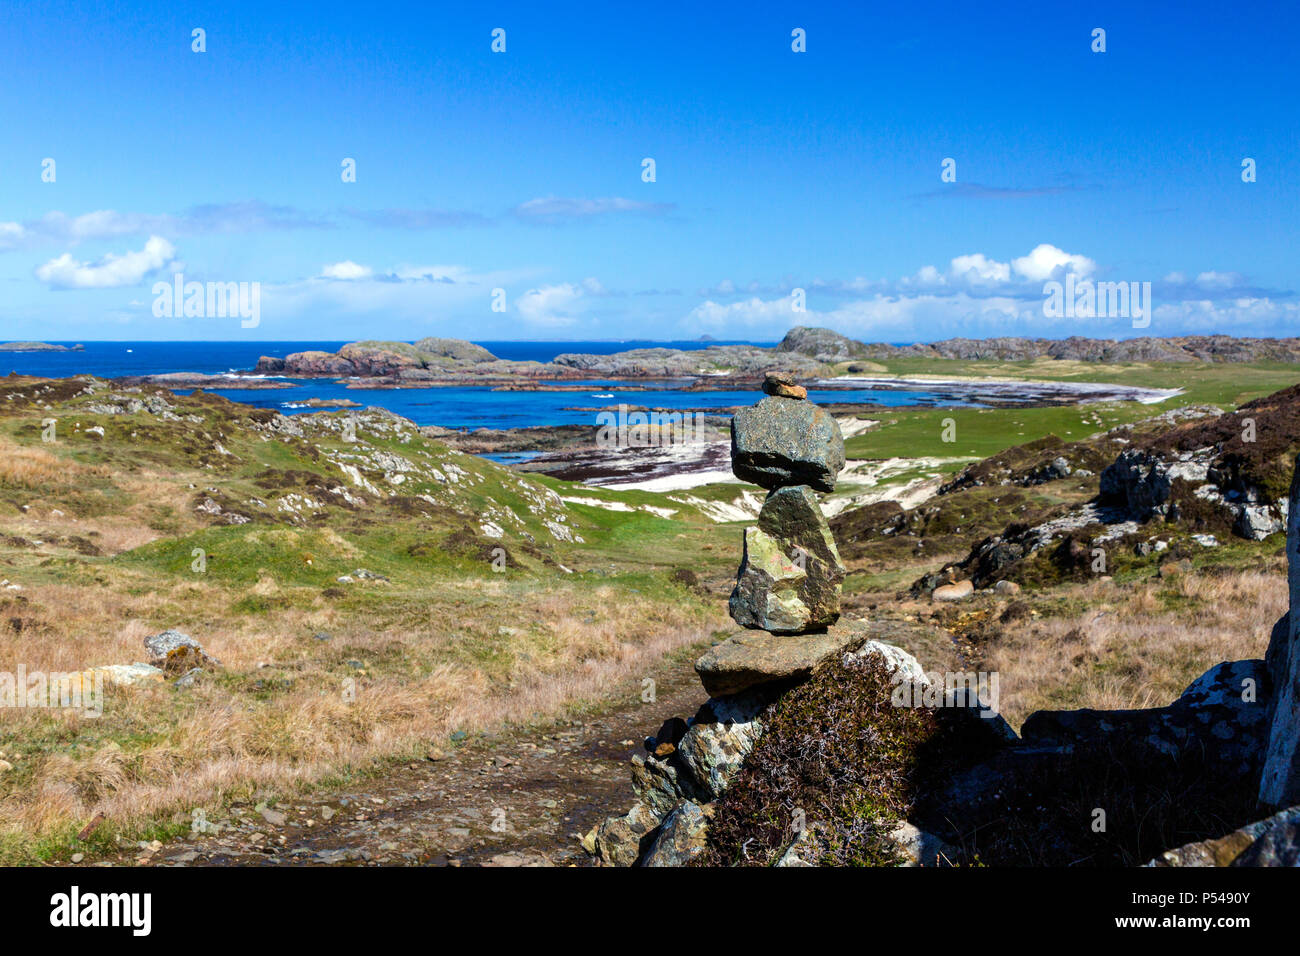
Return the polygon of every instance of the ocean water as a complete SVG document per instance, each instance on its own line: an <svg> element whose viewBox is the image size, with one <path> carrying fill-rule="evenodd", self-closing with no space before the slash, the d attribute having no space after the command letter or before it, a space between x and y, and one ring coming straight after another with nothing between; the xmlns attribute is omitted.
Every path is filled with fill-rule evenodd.
<svg viewBox="0 0 1300 956"><path fill-rule="evenodd" d="M504 428L567 424L595 424L598 410L624 404L676 410L724 408L754 403L756 391L685 391L660 384L637 391L609 391L620 382L605 380L556 383L566 386L580 385L582 390L498 391L481 387L444 387L413 389L378 389L348 388L327 379L284 379L294 387L268 390L236 388L210 390L235 401L292 414L316 411L302 406L309 398L344 399L388 409L421 424L463 429ZM210 374L252 369L261 355L280 356L311 349L334 352L347 343L336 342L86 342L84 351L0 353L0 376L12 372L58 378L86 373L107 378L183 371ZM547 361L566 351L607 354L632 348L661 347L696 349L728 342L484 342L479 343L503 359ZM941 405L968 404L953 397L920 391L864 390L812 390L809 397L816 402L857 402L893 406L922 404Z"/></svg>

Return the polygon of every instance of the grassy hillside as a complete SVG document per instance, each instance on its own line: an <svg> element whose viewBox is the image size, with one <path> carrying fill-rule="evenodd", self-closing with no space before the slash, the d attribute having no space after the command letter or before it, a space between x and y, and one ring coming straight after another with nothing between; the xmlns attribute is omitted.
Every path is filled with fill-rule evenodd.
<svg viewBox="0 0 1300 956"><path fill-rule="evenodd" d="M184 690L161 684L109 688L102 718L49 710L0 709L0 751L11 769L0 774L0 860L56 858L95 810L109 815L95 839L145 834L238 795L264 799L311 782L367 771L383 761L502 722L526 722L608 692L675 647L708 639L726 621L723 606L673 571L685 565L706 576L730 562L717 552L716 569L708 563L714 524L682 503L669 512L643 510L648 496L581 488L574 496L563 483L525 476L424 439L410 424L380 410L288 418L202 394L180 397L159 389L116 389L87 378L53 383L9 378L0 386L0 671L61 672L146 660L142 637L173 627L189 633L223 664ZM603 504L567 503L564 494Z"/></svg>

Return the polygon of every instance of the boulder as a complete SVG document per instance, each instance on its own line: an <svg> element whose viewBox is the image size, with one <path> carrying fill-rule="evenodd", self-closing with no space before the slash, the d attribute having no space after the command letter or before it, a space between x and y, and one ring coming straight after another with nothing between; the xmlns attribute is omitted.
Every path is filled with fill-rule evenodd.
<svg viewBox="0 0 1300 956"><path fill-rule="evenodd" d="M1289 613L1274 631L1268 652L1269 669L1273 678L1273 699L1260 787L1260 802L1271 807L1290 806L1300 802L1300 500L1300 499L1300 458L1296 467L1289 496L1287 541L1289 593Z"/></svg>
<svg viewBox="0 0 1300 956"><path fill-rule="evenodd" d="M1147 863L1146 867L1235 867L1300 866L1300 805L1280 812L1269 818L1249 824L1223 837L1194 842L1166 852Z"/></svg>
<svg viewBox="0 0 1300 956"><path fill-rule="evenodd" d="M835 418L813 403L785 397L767 396L753 406L738 410L732 421L732 468L737 477L769 489L793 485L809 485L818 491L829 492L834 490L836 479L845 462L843 439Z"/></svg>
<svg viewBox="0 0 1300 956"><path fill-rule="evenodd" d="M150 662L170 674L176 675L183 674L195 668L202 668L206 666L219 666L220 662L209 656L198 641L175 629L169 629L159 634L145 637L143 642L150 656Z"/></svg>
<svg viewBox="0 0 1300 956"><path fill-rule="evenodd" d="M839 618L841 586L846 574L829 527L813 489L802 485L777 489L769 494L760 512L757 526L744 532L744 555L729 605L730 614L740 626L780 633L795 633L832 624Z"/></svg>
<svg viewBox="0 0 1300 956"><path fill-rule="evenodd" d="M1042 711L1030 715L1021 728L1021 738L1028 744L1050 747L1065 747L1110 739L1142 742L1155 751L1173 756L1196 750L1203 752L1208 763L1225 774L1252 775L1260 771L1268 711L1268 675L1262 659L1220 663L1193 682L1173 704L1159 708L1105 711L1090 710Z"/></svg>
<svg viewBox="0 0 1300 956"><path fill-rule="evenodd" d="M695 803L688 800L675 809L663 822L650 848L641 861L641 865L649 867L684 866L703 852L706 846L708 819L705 810Z"/></svg>
<svg viewBox="0 0 1300 956"><path fill-rule="evenodd" d="M753 687L805 677L820 662L863 640L865 635L858 623L849 624L839 623L823 631L794 636L754 631L736 635L713 647L696 662L695 669L708 693L715 697L738 693Z"/></svg>
<svg viewBox="0 0 1300 956"><path fill-rule="evenodd" d="M952 584L936 587L931 595L933 601L946 602L953 602L967 599L974 594L974 584L969 580L964 580Z"/></svg>
<svg viewBox="0 0 1300 956"><path fill-rule="evenodd" d="M709 700L698 711L687 733L682 737L675 756L704 801L712 801L723 793L762 733L763 725L760 715L772 698L758 691L749 691L737 695Z"/></svg>
<svg viewBox="0 0 1300 956"><path fill-rule="evenodd" d="M843 663L847 666L868 661L871 657L879 657L893 683L907 682L918 683L928 682L928 678L918 660L908 652L894 645L875 640L868 640L858 648L843 655Z"/></svg>

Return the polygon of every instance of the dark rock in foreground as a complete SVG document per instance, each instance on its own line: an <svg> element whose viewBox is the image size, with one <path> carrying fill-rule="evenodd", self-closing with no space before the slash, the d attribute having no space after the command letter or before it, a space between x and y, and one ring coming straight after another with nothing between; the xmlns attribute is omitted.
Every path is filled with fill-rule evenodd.
<svg viewBox="0 0 1300 956"><path fill-rule="evenodd" d="M1259 773L1262 760L1261 743L1265 733L1269 696L1264 662L1258 659L1220 663L1193 682L1175 702L1165 707L1134 710L1099 711L1086 709L1070 711L1042 711L1029 715L1021 729L1021 738L1029 745L1062 747L1085 743L1094 744L1109 739L1142 744L1174 758L1191 748L1203 752L1207 764L1227 774L1247 776Z"/></svg>

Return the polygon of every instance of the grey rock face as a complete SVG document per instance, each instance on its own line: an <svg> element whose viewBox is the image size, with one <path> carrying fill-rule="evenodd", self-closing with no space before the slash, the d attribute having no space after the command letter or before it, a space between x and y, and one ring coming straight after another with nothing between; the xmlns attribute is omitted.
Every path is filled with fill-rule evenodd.
<svg viewBox="0 0 1300 956"><path fill-rule="evenodd" d="M837 476L845 461L842 435L833 417L811 402L768 395L753 406L739 410L732 420L732 468L737 477L769 489L795 485L808 485L821 492L833 492Z"/></svg>
<svg viewBox="0 0 1300 956"><path fill-rule="evenodd" d="M1289 496L1287 542L1289 593L1289 614L1280 634L1276 628L1268 653L1270 670L1274 678L1272 711L1260 787L1260 801L1269 807L1280 807L1300 803L1300 502L1300 458L1298 461Z"/></svg>
<svg viewBox="0 0 1300 956"><path fill-rule="evenodd" d="M1102 497L1121 504L1141 522L1155 515L1164 513L1171 489L1171 480L1167 463L1158 457L1140 450L1128 450L1121 453L1115 462L1102 472L1100 480L1100 492Z"/></svg>

